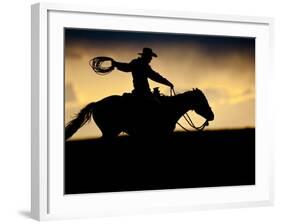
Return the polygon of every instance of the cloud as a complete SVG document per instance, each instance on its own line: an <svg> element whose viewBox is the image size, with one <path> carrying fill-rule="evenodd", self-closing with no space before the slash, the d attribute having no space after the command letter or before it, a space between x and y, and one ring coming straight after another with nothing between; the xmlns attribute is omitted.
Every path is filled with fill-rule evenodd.
<svg viewBox="0 0 281 224"><path fill-rule="evenodd" d="M218 104L225 105L236 104L250 100L255 100L255 93L253 89L249 88L243 90L241 88L239 92L234 91L230 88L223 88L219 89L213 88L208 88L203 90L207 98L211 104Z"/></svg>
<svg viewBox="0 0 281 224"><path fill-rule="evenodd" d="M72 103L77 101L77 98L73 87L71 83L66 83L65 86L65 103Z"/></svg>
<svg viewBox="0 0 281 224"><path fill-rule="evenodd" d="M83 57L83 53L79 47L72 48L66 47L65 50L65 56L66 58L75 59L81 59Z"/></svg>
<svg viewBox="0 0 281 224"><path fill-rule="evenodd" d="M254 94L254 93L253 89L247 88L249 89L244 90L241 94L243 96L248 96Z"/></svg>
<svg viewBox="0 0 281 224"><path fill-rule="evenodd" d="M206 96L208 100L213 101L219 101L224 100L230 97L229 93L224 89L222 89L208 88L204 90Z"/></svg>

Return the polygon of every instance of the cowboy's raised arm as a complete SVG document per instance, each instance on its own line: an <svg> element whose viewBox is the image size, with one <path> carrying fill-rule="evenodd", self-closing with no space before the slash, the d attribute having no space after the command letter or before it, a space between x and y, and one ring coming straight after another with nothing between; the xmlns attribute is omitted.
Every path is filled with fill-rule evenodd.
<svg viewBox="0 0 281 224"><path fill-rule="evenodd" d="M119 70L125 72L130 72L132 69L131 63L125 63L119 62L112 60L112 65L118 69Z"/></svg>
<svg viewBox="0 0 281 224"><path fill-rule="evenodd" d="M148 77L152 80L165 85L170 86L168 87L172 88L174 87L172 83L165 78L161 76L161 75L150 68L149 70Z"/></svg>

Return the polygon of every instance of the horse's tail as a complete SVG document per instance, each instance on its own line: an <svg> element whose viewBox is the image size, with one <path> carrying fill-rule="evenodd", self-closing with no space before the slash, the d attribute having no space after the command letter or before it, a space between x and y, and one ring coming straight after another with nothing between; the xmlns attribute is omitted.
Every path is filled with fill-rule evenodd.
<svg viewBox="0 0 281 224"><path fill-rule="evenodd" d="M91 103L86 106L77 114L75 118L68 123L65 128L65 138L66 140L70 138L76 131L89 121L90 117L91 118L93 107L95 103Z"/></svg>

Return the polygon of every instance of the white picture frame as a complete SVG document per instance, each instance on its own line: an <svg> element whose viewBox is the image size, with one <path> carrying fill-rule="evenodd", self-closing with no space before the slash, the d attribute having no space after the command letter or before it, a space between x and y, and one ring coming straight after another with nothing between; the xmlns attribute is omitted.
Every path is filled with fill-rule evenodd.
<svg viewBox="0 0 281 224"><path fill-rule="evenodd" d="M270 109L274 102L270 98L272 91L271 87L273 80L272 59L273 37L273 18L203 14L199 13L158 11L114 9L98 9L94 7L85 6L39 3L32 6L32 130L31 199L31 214L34 219L43 220L121 215L128 214L181 211L201 209L273 205L273 138L268 131L270 127ZM94 28L124 30L165 31L169 28L174 27L169 32L180 32L196 34L206 34L232 36L244 36L256 38L256 146L256 182L255 186L226 187L153 191L109 193L76 195L63 195L63 112L63 27Z"/></svg>

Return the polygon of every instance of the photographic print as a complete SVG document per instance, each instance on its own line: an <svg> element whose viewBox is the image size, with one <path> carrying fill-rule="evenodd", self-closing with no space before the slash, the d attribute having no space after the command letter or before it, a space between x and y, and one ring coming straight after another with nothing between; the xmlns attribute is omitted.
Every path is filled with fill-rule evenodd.
<svg viewBox="0 0 281 224"><path fill-rule="evenodd" d="M64 119L65 134L64 157L64 194L72 194L175 189L251 185L255 185L255 38L182 34L178 33L143 32L64 28Z"/></svg>

